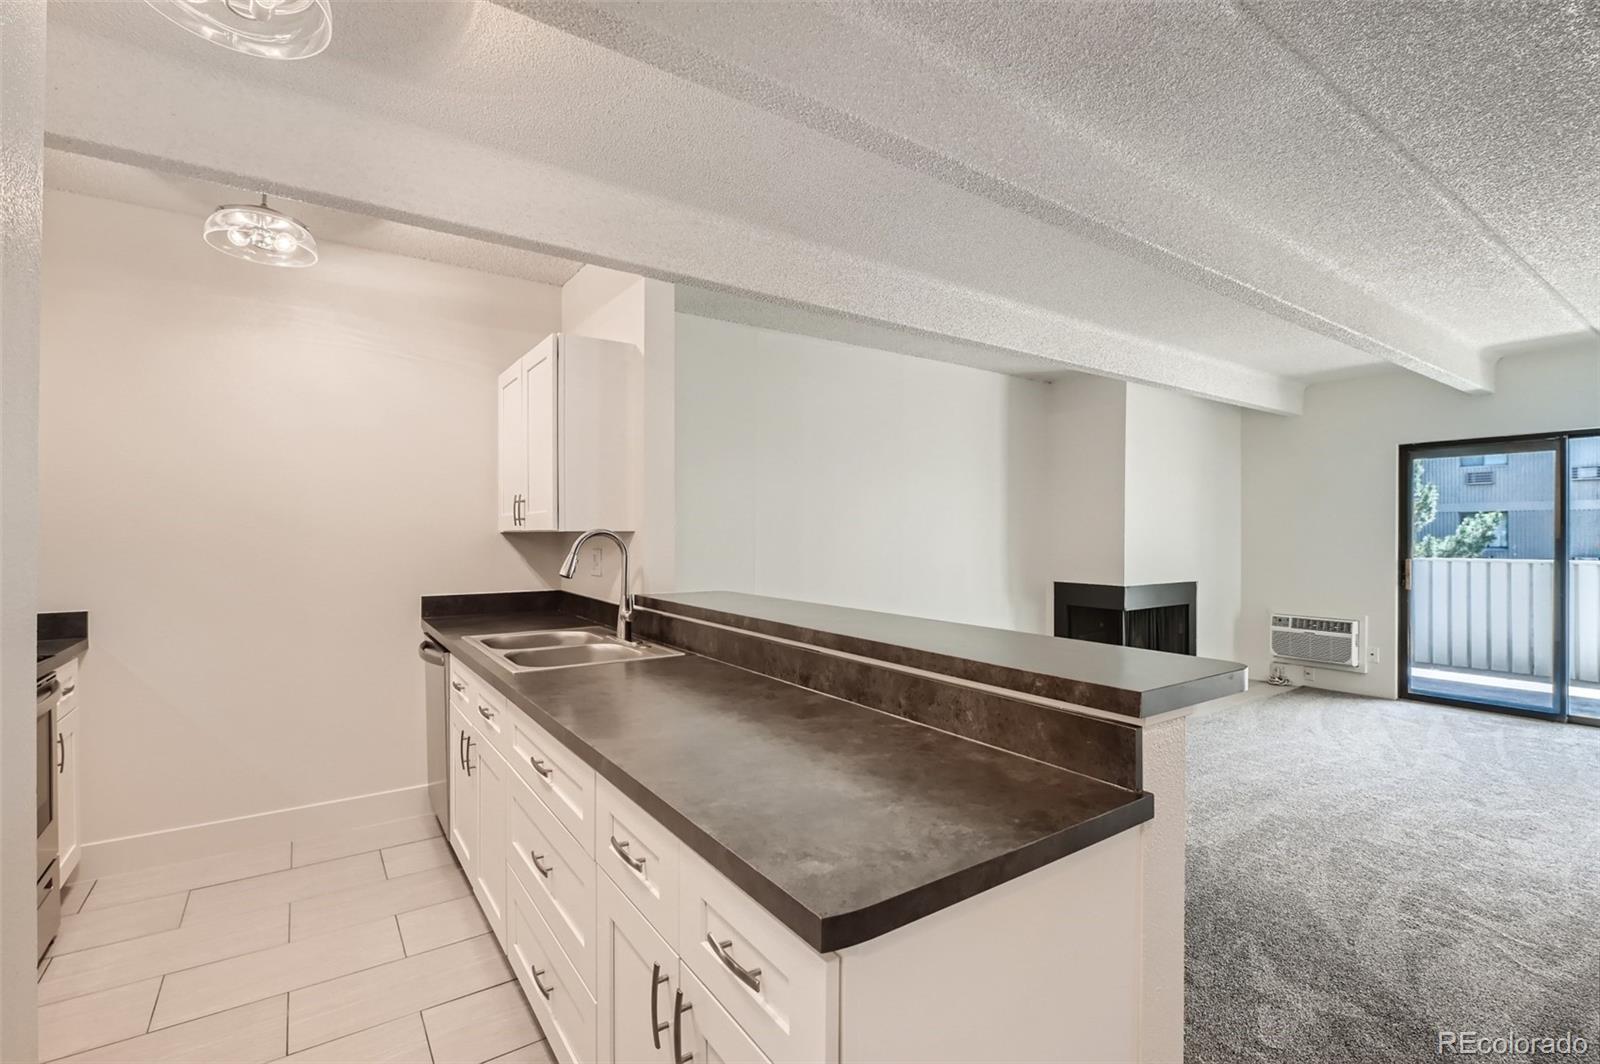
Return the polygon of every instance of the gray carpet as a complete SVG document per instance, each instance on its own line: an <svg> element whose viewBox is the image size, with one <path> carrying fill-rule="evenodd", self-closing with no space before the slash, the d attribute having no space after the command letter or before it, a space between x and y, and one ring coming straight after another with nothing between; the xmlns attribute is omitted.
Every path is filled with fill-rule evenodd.
<svg viewBox="0 0 1600 1064"><path fill-rule="evenodd" d="M1438 1029L1585 1035L1590 1043L1585 1057L1527 1055L1478 1059L1600 1061L1600 729L1529 721L1477 711L1300 691L1198 715L1190 721L1186 1059L1192 1064L1252 1061L1435 1061Z"/></svg>

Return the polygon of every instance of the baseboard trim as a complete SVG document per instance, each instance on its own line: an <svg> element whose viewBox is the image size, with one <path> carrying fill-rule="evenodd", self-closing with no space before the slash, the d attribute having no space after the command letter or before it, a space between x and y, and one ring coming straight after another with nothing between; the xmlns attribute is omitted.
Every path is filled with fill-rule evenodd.
<svg viewBox="0 0 1600 1064"><path fill-rule="evenodd" d="M89 879L273 843L281 843L432 812L426 783L414 786L83 844L77 878Z"/></svg>

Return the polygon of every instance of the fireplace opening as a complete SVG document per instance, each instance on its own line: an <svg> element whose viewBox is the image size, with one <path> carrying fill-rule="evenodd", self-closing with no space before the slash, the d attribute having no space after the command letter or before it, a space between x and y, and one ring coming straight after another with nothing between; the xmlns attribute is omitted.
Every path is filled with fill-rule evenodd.
<svg viewBox="0 0 1600 1064"><path fill-rule="evenodd" d="M1196 655L1195 608L1196 584L1191 582L1126 586L1055 582L1055 636L1181 654Z"/></svg>

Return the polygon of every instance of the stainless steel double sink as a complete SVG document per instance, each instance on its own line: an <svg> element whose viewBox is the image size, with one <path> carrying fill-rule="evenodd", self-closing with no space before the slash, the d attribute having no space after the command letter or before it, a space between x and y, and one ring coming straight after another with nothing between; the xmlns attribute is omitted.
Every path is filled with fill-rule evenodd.
<svg viewBox="0 0 1600 1064"><path fill-rule="evenodd" d="M527 672L679 656L681 652L660 645L628 642L618 639L613 630L596 626L588 627L517 632L470 637L466 639L512 672Z"/></svg>

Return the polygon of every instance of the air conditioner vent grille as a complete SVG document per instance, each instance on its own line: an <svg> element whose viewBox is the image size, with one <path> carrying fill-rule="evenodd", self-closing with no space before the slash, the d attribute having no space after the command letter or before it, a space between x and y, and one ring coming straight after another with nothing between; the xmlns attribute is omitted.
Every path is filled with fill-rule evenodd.
<svg viewBox="0 0 1600 1064"><path fill-rule="evenodd" d="M1271 651L1274 658L1319 665L1358 670L1365 669L1361 635L1362 623L1354 619L1317 617L1274 612L1271 616L1270 641Z"/></svg>

